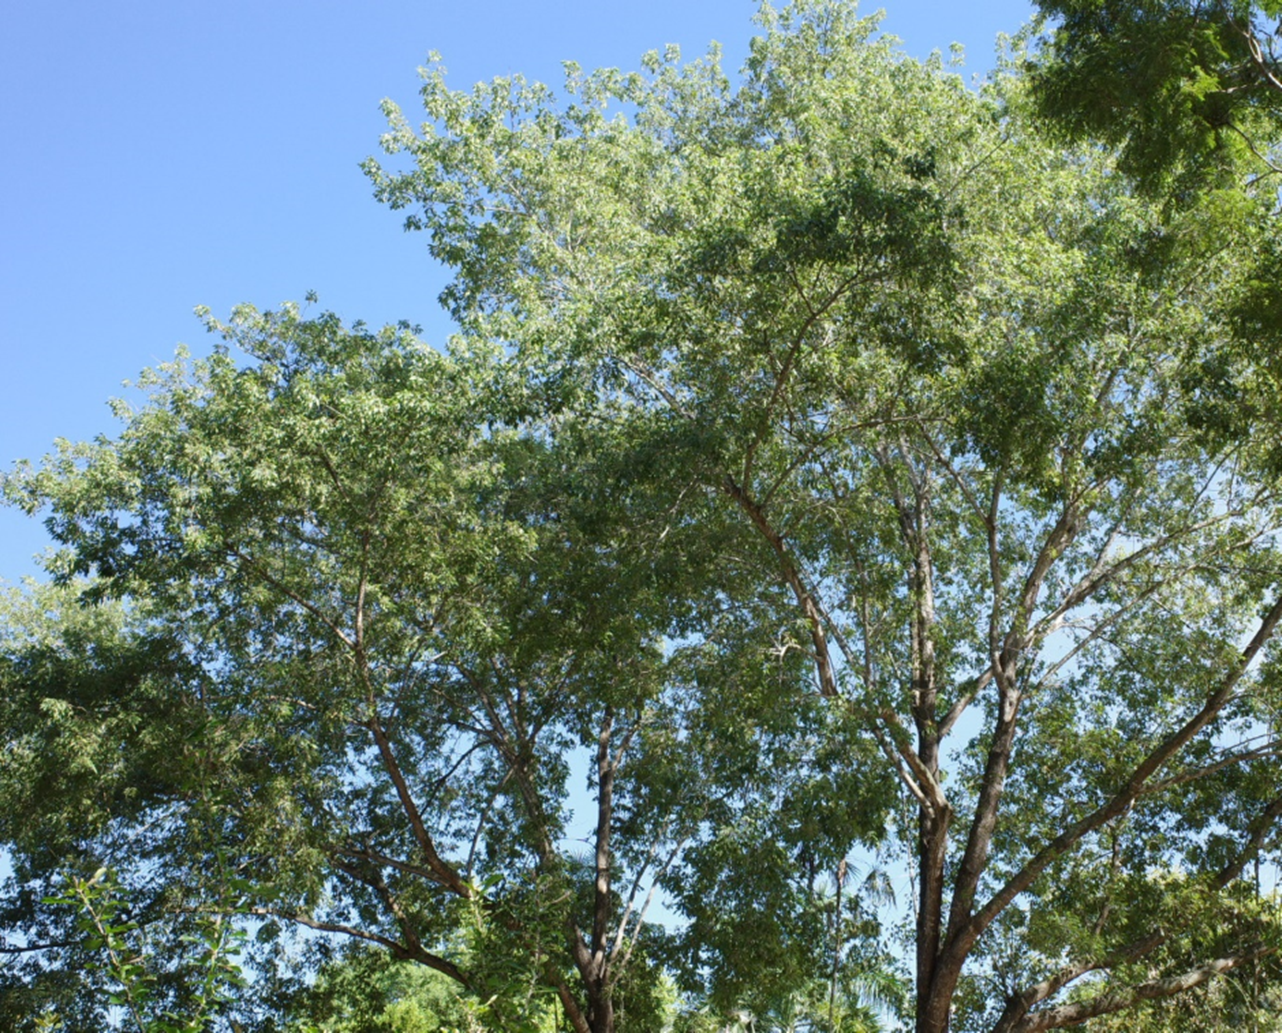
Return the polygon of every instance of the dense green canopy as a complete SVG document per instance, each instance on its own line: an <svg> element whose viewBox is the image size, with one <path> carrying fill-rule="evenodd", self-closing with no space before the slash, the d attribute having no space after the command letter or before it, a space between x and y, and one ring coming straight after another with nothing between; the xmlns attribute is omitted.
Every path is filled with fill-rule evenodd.
<svg viewBox="0 0 1282 1033"><path fill-rule="evenodd" d="M8 746L0 763L0 837L15 855L10 947L31 947L1 999L17 1028L97 1028L110 966L78 971L88 945L57 888L106 866L154 962L156 1010L177 1011L206 958L179 937L202 915L239 915L261 971L229 1014L266 1030L338 1013L330 990L385 970L370 948L436 973L417 990L454 1021L512 1030L802 1029L862 1029L896 1014L919 1030L1042 1031L1230 986L1267 988L1282 940L1277 905L1249 876L1277 853L1277 622L1282 617L1277 380L1246 309L1259 290L1254 256L1274 243L1267 183L1168 204L1105 146L1066 147L1040 136L1016 58L975 91L938 61L912 62L841 0L803 0L759 16L762 32L737 83L716 62L650 54L638 73L568 71L564 95L514 77L453 92L439 66L424 70L421 128L388 105L387 158L366 165L376 191L456 274L442 298L461 328L447 350L291 307L206 321L223 344L145 375L150 397L114 439L70 446L4 480L8 499L49 518L56 585L13 598L0 663Z"/></svg>
<svg viewBox="0 0 1282 1033"><path fill-rule="evenodd" d="M1282 5L1272 0L1038 0L1053 29L1050 46L1034 60L1032 81L1042 111L1058 128L1079 139L1090 137L1121 145L1121 166L1150 187L1173 183L1182 191L1201 181L1231 179L1243 158L1260 170L1276 171L1276 146L1282 131L1282 73L1277 49L1282 28Z"/></svg>

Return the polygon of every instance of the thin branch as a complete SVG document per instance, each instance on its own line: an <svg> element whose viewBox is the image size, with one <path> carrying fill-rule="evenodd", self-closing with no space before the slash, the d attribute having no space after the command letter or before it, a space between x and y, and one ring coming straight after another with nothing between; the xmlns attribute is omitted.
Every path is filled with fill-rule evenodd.
<svg viewBox="0 0 1282 1033"><path fill-rule="evenodd" d="M991 665L975 679L974 688L957 699L945 714L944 718L940 721L938 734L941 740L946 737L963 713L978 694L984 690L993 679L993 668Z"/></svg>
<svg viewBox="0 0 1282 1033"><path fill-rule="evenodd" d="M513 773L510 766L498 784L488 798L480 816L470 844L465 870L469 878L473 876L475 859L482 833L500 793Z"/></svg>
<svg viewBox="0 0 1282 1033"><path fill-rule="evenodd" d="M247 913L260 916L279 918L317 931L337 933L383 946L399 959L417 961L449 977L464 986L471 986L468 977L454 964L421 948L413 950L391 938L339 923L317 921L306 916L265 907L247 909Z"/></svg>
<svg viewBox="0 0 1282 1033"><path fill-rule="evenodd" d="M335 847L330 849L333 854L361 859L380 865L392 868L403 873L426 879L433 882L439 882L436 874L427 868L396 859L367 847L358 849L353 847Z"/></svg>
<svg viewBox="0 0 1282 1033"><path fill-rule="evenodd" d="M1059 620L1069 611L1084 602L1123 572L1145 557L1187 536L1242 515L1235 511L1216 515L1211 518L1187 525L1168 534L1159 537L1107 567L1103 565L1104 553L1103 548L1092 569L1067 592L1059 605L1039 621L1033 634L1038 637L1053 633ZM1105 547L1114 539L1111 533Z"/></svg>
<svg viewBox="0 0 1282 1033"><path fill-rule="evenodd" d="M668 405L673 411L685 419L692 421L696 420L695 414L681 404L674 391L665 385L648 369L616 355L614 360L631 372L640 380L652 388Z"/></svg>
<svg viewBox="0 0 1282 1033"><path fill-rule="evenodd" d="M1011 1033L1039 1033L1044 1030L1078 1025L1092 1018L1130 1008L1143 1001L1159 999L1179 994L1200 985L1241 965L1276 953L1277 947L1268 947L1242 954L1213 960L1181 974L1153 980L1109 993L1104 993L1092 999L1063 1005L1033 1014L1011 1027Z"/></svg>
<svg viewBox="0 0 1282 1033"><path fill-rule="evenodd" d="M1217 761L1199 768L1187 770L1178 774L1154 783L1143 790L1139 796L1150 796L1180 785L1186 784L1214 774L1231 766L1278 755L1281 743L1275 739L1267 745L1256 749L1229 754Z"/></svg>
<svg viewBox="0 0 1282 1033"><path fill-rule="evenodd" d="M229 544L226 547L229 553L258 574L265 582L318 619L348 648L355 648L355 642L337 624L314 604L301 595L286 586L266 570L259 562L236 547Z"/></svg>
<svg viewBox="0 0 1282 1033"><path fill-rule="evenodd" d="M886 740L886 736L874 721L870 723L873 734L884 753L896 768L901 780L921 806L928 806L927 796L909 772L902 759L894 747Z"/></svg>
<svg viewBox="0 0 1282 1033"><path fill-rule="evenodd" d="M991 530L990 511L982 506L961 475L939 447L932 434L930 434L922 420L918 419L914 421L922 435L928 442L936 459L943 467L979 520L981 526Z"/></svg>
<svg viewBox="0 0 1282 1033"><path fill-rule="evenodd" d="M620 975L625 971L639 937L645 918L662 878L671 867L690 838L687 836L678 841L653 879L643 905L638 911L632 933L623 956L616 964L615 972Z"/></svg>

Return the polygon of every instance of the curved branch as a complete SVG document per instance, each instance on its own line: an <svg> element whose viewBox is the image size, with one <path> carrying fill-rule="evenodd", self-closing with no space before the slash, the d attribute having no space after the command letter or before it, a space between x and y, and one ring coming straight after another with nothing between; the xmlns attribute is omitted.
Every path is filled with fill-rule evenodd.
<svg viewBox="0 0 1282 1033"><path fill-rule="evenodd" d="M416 961L445 975L464 986L471 986L465 973L452 963L420 947L412 949L391 938L339 923L317 921L308 917L271 908L250 908L247 913L260 916L273 917L292 922L317 931L337 933L380 945L388 950L399 959Z"/></svg>
<svg viewBox="0 0 1282 1033"><path fill-rule="evenodd" d="M1078 1025L1092 1018L1130 1008L1143 1001L1154 1000L1177 995L1204 983L1241 965L1274 954L1278 948L1269 947L1243 954L1213 960L1181 974L1154 980L1100 995L1090 1000L1061 1005L1029 1016L1011 1028L1011 1033L1039 1033L1044 1030Z"/></svg>
<svg viewBox="0 0 1282 1033"><path fill-rule="evenodd" d="M836 678L825 631L824 616L813 594L803 580L800 571L786 545L783 535L771 525L762 509L734 479L728 476L723 483L724 490L744 511L775 552L779 560L784 578L792 590L810 629L821 695L830 698L837 696Z"/></svg>

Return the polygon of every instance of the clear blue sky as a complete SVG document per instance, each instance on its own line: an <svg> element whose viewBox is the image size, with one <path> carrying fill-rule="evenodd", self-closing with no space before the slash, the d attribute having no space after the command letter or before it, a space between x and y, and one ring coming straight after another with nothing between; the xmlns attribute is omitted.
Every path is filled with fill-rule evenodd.
<svg viewBox="0 0 1282 1033"><path fill-rule="evenodd" d="M46 0L8 5L0 54L0 274L0 466L46 453L57 436L79 439L115 430L105 402L142 368L168 359L180 341L202 351L209 345L190 311L200 303L222 316L241 301L267 308L315 289L323 307L375 324L403 319L422 324L429 342L440 343L450 330L433 301L444 283L420 238L401 232L401 218L375 203L357 162L377 150L380 98L392 97L414 118L418 67L431 49L441 53L457 88L512 71L560 85L560 60L633 68L644 51L675 42L694 57L714 39L724 44L726 69L737 69L746 52L755 0L650 0L644 3L399 0L255 0L124 0ZM888 0L883 29L902 38L907 52L920 58L957 40L966 46L968 73L990 68L996 33L1016 31L1032 14L1027 0ZM36 573L30 557L45 546L40 524L0 509L0 580Z"/></svg>

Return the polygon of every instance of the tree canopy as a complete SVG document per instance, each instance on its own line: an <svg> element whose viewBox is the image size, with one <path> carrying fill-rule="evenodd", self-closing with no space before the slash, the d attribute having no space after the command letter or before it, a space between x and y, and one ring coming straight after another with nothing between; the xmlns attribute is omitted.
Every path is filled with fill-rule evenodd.
<svg viewBox="0 0 1282 1033"><path fill-rule="evenodd" d="M1249 153L1258 165L1275 172L1276 145L1282 128L1282 72L1277 51L1282 25L1282 7L1273 0L1213 0L1209 2L1155 2L1148 0L1039 0L1039 9L1052 20L1051 46L1033 62L1033 83L1042 112L1068 134L1080 138L1093 137L1121 146L1120 165L1150 187L1163 179L1183 186L1231 173L1240 158Z"/></svg>
<svg viewBox="0 0 1282 1033"><path fill-rule="evenodd" d="M568 70L563 95L513 76L455 92L439 63L423 70L421 127L389 104L384 158L365 166L377 193L455 274L442 298L460 333L436 351L403 326L374 330L294 306L205 320L222 344L144 375L147 404L120 410L122 432L17 468L3 481L9 501L48 516L53 584L10 600L0 667L7 746L0 764L0 838L13 850L8 975L15 1028L100 1029L110 968L82 966L91 947L57 888L106 865L153 961L157 1006L180 1011L206 956L187 950L192 922L232 914L252 933L256 979L228 1015L268 1030L328 1009L326 994L396 960L432 970L421 989L451 1021L508 1030L863 1029L898 1018L922 1033L1059 1029L1236 987L1269 988L1282 942L1277 902L1253 877L1277 855L1277 626L1282 614L1276 369L1266 355L1256 256L1274 244L1273 199L1260 181L1167 204L1126 150L1046 139L1018 55L975 90L936 59L911 61L843 0L804 0L759 13L761 33L737 82L710 55L648 54L638 72ZM377 974L368 1014L389 1006Z"/></svg>

